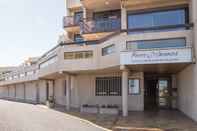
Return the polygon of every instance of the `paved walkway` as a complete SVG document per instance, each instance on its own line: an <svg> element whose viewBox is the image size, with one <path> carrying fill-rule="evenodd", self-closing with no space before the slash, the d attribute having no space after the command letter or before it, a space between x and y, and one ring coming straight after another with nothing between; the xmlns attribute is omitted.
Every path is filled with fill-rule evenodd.
<svg viewBox="0 0 197 131"><path fill-rule="evenodd" d="M197 131L197 123L192 120L179 111L167 111L165 110L157 112L130 112L128 117L115 116L105 115L83 114L79 113L78 111L74 111L66 112L61 107L60 109L56 108L56 110L49 109L44 106L38 106L29 104L25 104L16 102L12 102L3 100L0 100L0 131L105 131L104 127L105 128L112 129L115 131Z"/></svg>
<svg viewBox="0 0 197 131"><path fill-rule="evenodd" d="M104 129L96 126L87 122L81 120L77 118L70 116L70 115L46 108L39 106L28 104L13 102L2 100L0 100L0 131L104 131Z"/></svg>

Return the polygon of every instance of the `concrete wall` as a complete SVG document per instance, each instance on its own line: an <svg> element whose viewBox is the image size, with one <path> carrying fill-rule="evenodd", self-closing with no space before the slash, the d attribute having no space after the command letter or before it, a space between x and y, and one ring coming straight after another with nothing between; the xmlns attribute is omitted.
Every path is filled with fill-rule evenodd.
<svg viewBox="0 0 197 131"><path fill-rule="evenodd" d="M122 97L120 96L95 96L95 81L96 77L111 76L119 76L122 74L118 73L115 73L111 74L98 74L78 75L74 77L75 84L74 85L78 88L71 88L71 106L74 107L79 107L84 104L93 104L91 105L100 104L98 105L107 104L114 104L119 105L120 109L122 106ZM134 111L140 111L144 110L144 86L143 73L131 73L129 77L130 78L139 78L141 83L140 82L141 88L141 93L138 95L133 95L128 96L129 101L128 106L129 104L129 110Z"/></svg>
<svg viewBox="0 0 197 131"><path fill-rule="evenodd" d="M25 85L23 84L17 84L16 87L16 99L19 100L23 100L24 102L25 98Z"/></svg>
<svg viewBox="0 0 197 131"><path fill-rule="evenodd" d="M39 102L45 104L46 100L46 82L44 81L40 81L39 84Z"/></svg>
<svg viewBox="0 0 197 131"><path fill-rule="evenodd" d="M0 87L0 98L3 98L8 97L8 89L5 87Z"/></svg>
<svg viewBox="0 0 197 131"><path fill-rule="evenodd" d="M65 88L65 82L66 78L58 78L60 79L56 79L55 82L55 89L54 87L55 90L54 91L55 101L57 105L60 105L65 106L66 105L66 101Z"/></svg>
<svg viewBox="0 0 197 131"><path fill-rule="evenodd" d="M197 65L195 64L193 64L186 68L181 72L177 74L177 80L179 96L178 102L179 100L179 109L186 114L192 118L197 121L197 101L196 103L197 97ZM192 14L191 20L194 24L194 28L193 31L194 35L193 35L195 55L197 56L197 35L197 2L196 0L192 0L191 2L190 9L191 16Z"/></svg>

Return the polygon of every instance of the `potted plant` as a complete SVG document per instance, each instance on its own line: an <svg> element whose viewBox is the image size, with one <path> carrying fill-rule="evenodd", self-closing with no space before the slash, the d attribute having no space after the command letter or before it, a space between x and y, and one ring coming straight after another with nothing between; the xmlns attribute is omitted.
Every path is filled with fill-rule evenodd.
<svg viewBox="0 0 197 131"><path fill-rule="evenodd" d="M53 108L55 103L54 101L54 97L52 96L51 95L47 101L46 100L46 104L49 108Z"/></svg>

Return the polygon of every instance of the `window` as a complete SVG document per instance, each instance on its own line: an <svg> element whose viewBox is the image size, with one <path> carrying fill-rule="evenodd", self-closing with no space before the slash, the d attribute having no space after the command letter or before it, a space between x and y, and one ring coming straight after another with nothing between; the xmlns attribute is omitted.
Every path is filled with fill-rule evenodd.
<svg viewBox="0 0 197 131"><path fill-rule="evenodd" d="M114 53L115 51L115 45L113 43L112 45L102 48L102 56L108 55Z"/></svg>
<svg viewBox="0 0 197 131"><path fill-rule="evenodd" d="M64 55L64 59L75 59L75 54L72 52L65 52Z"/></svg>
<svg viewBox="0 0 197 131"><path fill-rule="evenodd" d="M97 96L121 96L121 77L100 77L96 78L96 91L95 89L96 93L95 93L96 95Z"/></svg>
<svg viewBox="0 0 197 131"><path fill-rule="evenodd" d="M79 34L75 34L74 37L74 41L77 42L83 42L84 41L83 37Z"/></svg>
<svg viewBox="0 0 197 131"><path fill-rule="evenodd" d="M127 42L127 49L144 49L159 48L171 48L184 47L186 46L186 42L185 38L175 38L171 39L167 39L159 40L155 40L135 41Z"/></svg>
<svg viewBox="0 0 197 131"><path fill-rule="evenodd" d="M140 93L140 80L138 79L129 79L129 87L128 85L129 89L129 95L141 94Z"/></svg>
<svg viewBox="0 0 197 131"><path fill-rule="evenodd" d="M65 52L64 55L64 59L68 59L66 60L71 59L86 59L94 57L93 56L93 51L79 51L77 52Z"/></svg>
<svg viewBox="0 0 197 131"><path fill-rule="evenodd" d="M40 68L43 68L55 63L58 59L58 57L56 56L53 57L44 62L39 65Z"/></svg>
<svg viewBox="0 0 197 131"><path fill-rule="evenodd" d="M187 19L189 18L186 18L187 14L186 13L186 9L173 9L175 10L159 11L149 12L143 13L131 14L133 13L128 13L128 29L141 28L151 27L158 26L178 25L182 24L186 24L188 20Z"/></svg>
<svg viewBox="0 0 197 131"><path fill-rule="evenodd" d="M94 20L101 20L111 18L120 18L121 14L121 11L119 10L111 10L111 11L97 12L96 12L93 14Z"/></svg>
<svg viewBox="0 0 197 131"><path fill-rule="evenodd" d="M83 12L75 12L74 17L74 21L77 26L81 21L83 18Z"/></svg>
<svg viewBox="0 0 197 131"><path fill-rule="evenodd" d="M16 79L18 78L18 75L14 75L13 78Z"/></svg>
<svg viewBox="0 0 197 131"><path fill-rule="evenodd" d="M25 73L21 73L19 76L22 78L23 77L25 77Z"/></svg>
<svg viewBox="0 0 197 131"><path fill-rule="evenodd" d="M29 71L28 73L27 71L27 76L35 74L34 73L34 71Z"/></svg>
<svg viewBox="0 0 197 131"><path fill-rule="evenodd" d="M13 80L13 77L11 76L7 78L9 79L7 80Z"/></svg>

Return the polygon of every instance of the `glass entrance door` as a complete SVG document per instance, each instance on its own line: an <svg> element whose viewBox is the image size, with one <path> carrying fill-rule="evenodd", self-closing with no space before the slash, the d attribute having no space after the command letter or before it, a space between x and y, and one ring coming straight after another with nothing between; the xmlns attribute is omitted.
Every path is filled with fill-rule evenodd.
<svg viewBox="0 0 197 131"><path fill-rule="evenodd" d="M168 79L160 79L159 78L157 87L158 91L158 104L159 108L164 108L169 109L171 104L170 95L171 97L170 90L170 80Z"/></svg>

